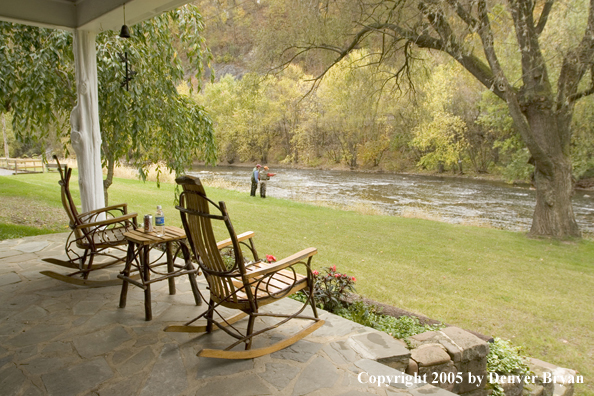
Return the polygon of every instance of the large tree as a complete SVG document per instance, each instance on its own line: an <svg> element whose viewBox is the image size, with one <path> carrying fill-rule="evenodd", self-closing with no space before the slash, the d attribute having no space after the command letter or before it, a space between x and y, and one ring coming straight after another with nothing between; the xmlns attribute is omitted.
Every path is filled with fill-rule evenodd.
<svg viewBox="0 0 594 396"><path fill-rule="evenodd" d="M162 14L132 27L132 37L128 39L119 38L116 32L108 31L97 35L97 60L103 161L108 171L104 186L106 192L112 182L114 168L122 158L138 167L143 175L146 168L153 163L164 163L168 169L180 174L198 156L210 163L215 159L214 137L211 120L202 107L197 105L188 97L177 93L176 85L185 80L200 81L204 65L210 56L204 44L202 19L196 7L189 5L177 10ZM69 115L76 102L74 82L74 59L72 49L72 35L68 32L0 22L0 69L2 75L0 111L14 113L14 130L22 140L44 138L52 127L60 130L63 136L70 137ZM197 71L186 76L185 66ZM125 81L126 77L132 77L131 81Z"/></svg>
<svg viewBox="0 0 594 396"><path fill-rule="evenodd" d="M426 49L449 55L506 104L515 125L531 154L536 188L536 205L530 234L535 235L562 237L580 235L571 203L574 181L572 175L570 148L572 133L570 126L576 101L594 92L594 0L569 1L541 0L510 0L506 1L470 0L362 0L358 2L337 0L333 1L300 1L293 12L308 14L307 21L316 27L300 34L304 40L284 52L290 62L315 48L337 53L328 69L362 46L368 46L381 54L381 60L373 64L389 63L400 65L399 72L392 76L398 79L409 77L410 65L418 56L418 49ZM579 35L562 38L544 34L547 24L555 14L569 13L573 12L570 28L579 31ZM516 63L513 59L514 53L520 55ZM589 72L592 83L585 81ZM340 9L340 13L331 11L333 7ZM515 36L509 36L512 26ZM563 41L563 45L555 45L559 41Z"/></svg>

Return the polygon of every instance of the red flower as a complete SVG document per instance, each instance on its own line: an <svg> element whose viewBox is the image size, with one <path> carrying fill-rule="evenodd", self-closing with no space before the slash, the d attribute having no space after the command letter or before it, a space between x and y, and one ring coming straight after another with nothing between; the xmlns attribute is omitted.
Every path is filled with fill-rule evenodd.
<svg viewBox="0 0 594 396"><path fill-rule="evenodd" d="M339 278L340 276L340 274L335 274L335 276L334 274L335 278Z"/></svg>
<svg viewBox="0 0 594 396"><path fill-rule="evenodd" d="M315 270L312 272L314 276L318 276L319 274L320 273L316 270Z"/></svg>
<svg viewBox="0 0 594 396"><path fill-rule="evenodd" d="M331 266L332 271L335 272L336 270L336 266L335 264L332 268Z"/></svg>
<svg viewBox="0 0 594 396"><path fill-rule="evenodd" d="M277 260L275 256L271 255L266 255L266 261L270 263L272 262L276 262Z"/></svg>
<svg viewBox="0 0 594 396"><path fill-rule="evenodd" d="M350 279L354 282L356 282L356 278L354 276Z"/></svg>

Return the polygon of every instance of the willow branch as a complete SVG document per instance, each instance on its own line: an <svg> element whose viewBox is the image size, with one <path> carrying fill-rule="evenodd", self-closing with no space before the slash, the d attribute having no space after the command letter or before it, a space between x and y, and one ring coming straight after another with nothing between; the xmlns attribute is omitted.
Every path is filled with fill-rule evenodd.
<svg viewBox="0 0 594 396"><path fill-rule="evenodd" d="M548 20L552 7L555 1L556 0L546 0L538 22L536 26L535 27L535 31L537 35L540 35L544 29Z"/></svg>
<svg viewBox="0 0 594 396"><path fill-rule="evenodd" d="M579 45L573 50L568 52L563 61L558 86L558 92L559 96L558 101L561 105L564 98L569 98L576 95L579 83L588 68L592 68L594 61L594 0L590 0L588 23L582 39Z"/></svg>
<svg viewBox="0 0 594 396"><path fill-rule="evenodd" d="M478 29L479 22L471 14L471 13L466 10L458 0L447 0L448 4L454 9L456 13L468 26L472 30Z"/></svg>
<svg viewBox="0 0 594 396"><path fill-rule="evenodd" d="M576 93L568 97L568 103L572 103L584 97L594 94L594 65L593 63L590 69L591 79L591 87L588 89L581 92Z"/></svg>

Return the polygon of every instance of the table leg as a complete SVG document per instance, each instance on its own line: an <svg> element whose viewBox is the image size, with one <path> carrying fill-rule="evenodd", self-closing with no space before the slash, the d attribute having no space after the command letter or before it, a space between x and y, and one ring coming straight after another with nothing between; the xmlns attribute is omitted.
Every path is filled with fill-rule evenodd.
<svg viewBox="0 0 594 396"><path fill-rule="evenodd" d="M195 301L198 306L202 305L202 299L201 299L196 279L196 273L190 273L188 275ZM188 248L186 244L182 241L180 241L180 246L184 257L185 263L185 270L192 270L194 269L193 265L191 261L191 256Z"/></svg>
<svg viewBox="0 0 594 396"><path fill-rule="evenodd" d="M150 284L146 282L150 281L150 246L143 246L143 257L141 258L142 266L142 275L144 283L145 288L144 292L145 298L145 320L148 321L152 320L151 295Z"/></svg>
<svg viewBox="0 0 594 396"><path fill-rule="evenodd" d="M167 267L168 273L168 274L172 274L175 270L174 265L174 259L172 251L172 243L170 242L166 242ZM172 276L168 278L169 290L169 294L171 295L175 295L176 293L175 280L173 276Z"/></svg>
<svg viewBox="0 0 594 396"><path fill-rule="evenodd" d="M123 277L122 288L120 297L120 301L119 308L125 308L126 304L128 288L128 282L126 279L130 274L130 270L132 263L134 259L134 243L129 241L128 246L126 264L122 273Z"/></svg>

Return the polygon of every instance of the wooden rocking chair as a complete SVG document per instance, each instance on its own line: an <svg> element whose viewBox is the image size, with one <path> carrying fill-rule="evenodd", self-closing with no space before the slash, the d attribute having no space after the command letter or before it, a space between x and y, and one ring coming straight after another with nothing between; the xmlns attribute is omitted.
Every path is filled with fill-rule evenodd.
<svg viewBox="0 0 594 396"><path fill-rule="evenodd" d="M88 280L90 272L108 267L126 260L126 254L127 242L123 236L124 233L137 228L137 213L127 213L127 204L114 205L99 209L79 214L69 189L69 185L72 169L67 166L61 166L56 156L54 155L60 175L61 196L62 202L70 221L69 225L72 230L66 241L65 249L68 261L53 258L43 259L49 263L59 265L67 268L76 269L76 271L65 275L51 271L42 271L41 273L55 279L82 286L98 287L120 285L122 281L118 279L108 280ZM99 257L104 258L100 263L94 265L95 259ZM74 248L82 249L82 254L78 251Z"/></svg>
<svg viewBox="0 0 594 396"><path fill-rule="evenodd" d="M183 189L178 207L189 243L208 283L210 294L208 309L196 318L182 326L168 326L164 331L177 332L211 332L219 328L238 340L223 350L202 349L197 356L216 358L235 359L250 359L269 354L289 346L311 333L325 323L318 316L313 297L313 274L310 266L312 258L318 251L314 248L309 248L277 262L269 263L259 260L250 263L246 263L240 247L240 243L232 225L224 202L215 203L206 197L205 191L198 177L183 176L175 180ZM289 338L263 348L251 349L253 337L280 326L292 319L304 319L313 322ZM260 312L260 307L277 301L294 293L303 289L308 297L304 304L294 313L274 313ZM212 220L223 221L230 236L229 243L217 243L213 233ZM281 319L276 323L263 329L254 331L255 320L260 317L275 317ZM231 245L233 250L233 259L226 262L220 250L225 245ZM219 311L219 306L241 311L225 319ZM243 331L232 324L248 315L247 330ZM307 306L311 306L313 316L302 315ZM306 275L298 274L295 269L300 266L305 270ZM242 343L245 343L245 350L231 350ZM200 325L193 323L202 318L206 318L206 324ZM220 214L210 214L210 205L217 209ZM250 245L244 244L254 253L253 242L250 237Z"/></svg>

